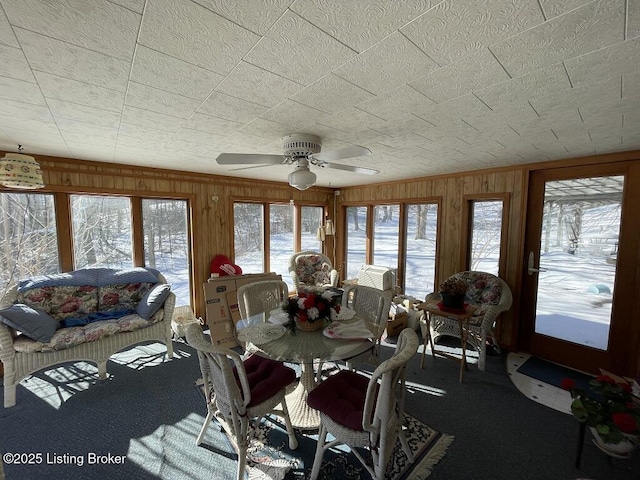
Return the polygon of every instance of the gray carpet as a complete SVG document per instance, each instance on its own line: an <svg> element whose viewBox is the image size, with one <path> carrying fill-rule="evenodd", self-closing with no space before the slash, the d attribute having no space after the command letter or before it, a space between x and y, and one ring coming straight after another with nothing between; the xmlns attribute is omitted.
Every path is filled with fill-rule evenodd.
<svg viewBox="0 0 640 480"><path fill-rule="evenodd" d="M206 447L196 447L194 443L205 413L201 394L193 384L199 376L197 358L187 345L176 343L176 359L162 363L162 346L154 344L122 354L108 364L110 379L98 382L96 367L85 363L73 364L38 373L18 386L17 407L0 410L0 453L44 453L45 457L28 465L4 465L7 480L40 479L233 479L235 472L234 454L227 443L214 428ZM427 357L424 371L419 368L420 357L416 355L408 365L407 412L440 431L456 438L429 478L435 480L493 479L569 480L582 477L598 480L638 480L640 476L640 453L636 452L630 459L607 462L607 458L587 438L580 471L574 468L578 423L571 417L527 399L511 383L505 369L505 356L488 358L486 372L479 372L473 364L466 373L464 383L458 383L458 366L449 359ZM87 464L89 451L100 455L127 456L123 464ZM386 357L393 349L383 346L381 356Z"/></svg>

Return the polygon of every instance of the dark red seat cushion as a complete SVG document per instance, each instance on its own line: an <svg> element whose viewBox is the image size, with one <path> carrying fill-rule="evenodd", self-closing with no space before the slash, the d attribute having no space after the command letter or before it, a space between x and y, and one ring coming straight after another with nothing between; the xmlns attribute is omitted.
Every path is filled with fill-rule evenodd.
<svg viewBox="0 0 640 480"><path fill-rule="evenodd" d="M251 401L248 406L249 407L260 404L270 398L290 384L295 380L296 376L295 371L279 362L261 357L256 355L253 355L243 361L251 392Z"/></svg>
<svg viewBox="0 0 640 480"><path fill-rule="evenodd" d="M309 393L307 401L309 406L324 413L336 422L353 430L363 431L362 422L364 405L369 379L352 371L343 370L324 381Z"/></svg>

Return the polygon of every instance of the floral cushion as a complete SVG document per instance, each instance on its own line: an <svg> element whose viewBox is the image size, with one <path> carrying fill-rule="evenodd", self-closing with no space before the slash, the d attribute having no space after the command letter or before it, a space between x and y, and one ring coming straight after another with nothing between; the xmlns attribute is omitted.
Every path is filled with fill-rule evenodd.
<svg viewBox="0 0 640 480"><path fill-rule="evenodd" d="M143 283L115 284L99 287L98 294L98 299L99 311L104 312L119 310L135 310L142 297L150 290L153 284L144 282Z"/></svg>
<svg viewBox="0 0 640 480"><path fill-rule="evenodd" d="M38 309L42 310L55 319L60 320L66 318L78 318L97 311L98 303L98 299L97 294L98 288L94 286L47 286L31 289L18 293L17 301Z"/></svg>
<svg viewBox="0 0 640 480"><path fill-rule="evenodd" d="M481 272L472 272L460 272L454 276L463 279L467 284L467 291L465 297L465 301L470 304L488 304L495 305L499 303L501 294L501 285L498 278L489 274ZM478 311L474 314L477 316L484 315L484 311Z"/></svg>
<svg viewBox="0 0 640 480"><path fill-rule="evenodd" d="M296 258L296 273L299 279L302 283L314 285L323 285L331 282L330 271L331 273L331 268L329 264L323 261L323 257L316 255L303 255Z"/></svg>
<svg viewBox="0 0 640 480"><path fill-rule="evenodd" d="M30 353L63 350L86 342L90 342L122 332L129 332L150 326L162 319L164 314L162 308L147 321L136 314L132 314L115 320L106 320L90 323L84 326L61 328L56 331L50 341L45 343L33 340L23 335L19 335L14 342L14 349L18 352Z"/></svg>

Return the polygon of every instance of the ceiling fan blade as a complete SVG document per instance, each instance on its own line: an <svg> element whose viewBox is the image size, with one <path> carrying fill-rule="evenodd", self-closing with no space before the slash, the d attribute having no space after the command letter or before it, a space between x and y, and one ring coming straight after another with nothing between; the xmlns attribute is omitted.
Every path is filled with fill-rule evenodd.
<svg viewBox="0 0 640 480"><path fill-rule="evenodd" d="M327 162L320 166L324 167L331 168L353 172L362 174L373 175L380 173L379 170L369 168L354 166L335 163L331 163Z"/></svg>
<svg viewBox="0 0 640 480"><path fill-rule="evenodd" d="M230 172L235 171L239 171L258 168L263 168L269 165L262 165L257 165L249 166L245 167L235 168L228 170Z"/></svg>
<svg viewBox="0 0 640 480"><path fill-rule="evenodd" d="M269 165L282 164L285 160L282 155L245 154L228 153L224 153L217 156L216 162L221 165L249 164L258 165Z"/></svg>
<svg viewBox="0 0 640 480"><path fill-rule="evenodd" d="M334 150L330 150L325 152L321 152L317 154L313 154L311 157L320 161L328 162L337 160L370 155L372 152L367 148L355 145Z"/></svg>

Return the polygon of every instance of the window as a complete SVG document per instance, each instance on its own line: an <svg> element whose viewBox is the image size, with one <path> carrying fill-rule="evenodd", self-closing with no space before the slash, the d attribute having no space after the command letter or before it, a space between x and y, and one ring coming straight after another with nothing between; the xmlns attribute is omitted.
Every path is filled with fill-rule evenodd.
<svg viewBox="0 0 640 480"><path fill-rule="evenodd" d="M438 204L414 204L406 206L407 225L406 238L405 275L404 290L406 294L421 299L429 292L435 291L436 240L437 234Z"/></svg>
<svg viewBox="0 0 640 480"><path fill-rule="evenodd" d="M190 305L191 295L190 286L189 237L187 217L188 207L187 202L183 200L155 199L142 199L143 226L144 236L144 252L145 266L157 269L163 274L176 296L176 305Z"/></svg>
<svg viewBox="0 0 640 480"><path fill-rule="evenodd" d="M89 196L85 195L71 195L72 237L73 235L75 269L95 267L122 268L133 267L131 219L131 208L129 198L123 197Z"/></svg>
<svg viewBox="0 0 640 480"><path fill-rule="evenodd" d="M346 248L346 279L352 279L357 278L361 266L367 263L367 206L359 206L357 207L348 207L346 211L347 217Z"/></svg>
<svg viewBox="0 0 640 480"><path fill-rule="evenodd" d="M36 275L56 273L60 272L55 212L53 195L47 194L0 193L0 239L2 246L0 253L0 284L3 296L7 289L20 279Z"/></svg>
<svg viewBox="0 0 640 480"><path fill-rule="evenodd" d="M380 206L375 206L373 210L374 219L373 226L373 264L394 269L398 269L399 243L399 214L400 209L399 205L384 205Z"/></svg>
<svg viewBox="0 0 640 480"><path fill-rule="evenodd" d="M262 204L250 203L234 203L234 248L235 250L234 263L240 266L244 273L263 273L265 269L264 242L264 208Z"/></svg>
<svg viewBox="0 0 640 480"><path fill-rule="evenodd" d="M273 204L269 206L270 242L269 269L282 275L283 280L293 289L293 282L288 271L289 260L294 250L294 222L293 218L294 208L292 204L281 205Z"/></svg>
<svg viewBox="0 0 640 480"><path fill-rule="evenodd" d="M500 268L500 260L503 217L503 200L472 200L470 203L470 234L471 240L469 252L469 269L487 272L498 276Z"/></svg>
<svg viewBox="0 0 640 480"><path fill-rule="evenodd" d="M316 238L318 228L322 225L323 219L323 207L317 207L301 206L301 250L304 251L308 250L322 252L322 242Z"/></svg>
<svg viewBox="0 0 640 480"><path fill-rule="evenodd" d="M288 269L290 258L298 244L304 250L322 251L322 242L316 239L316 232L322 221L324 208L319 206L296 206L290 203L284 204L252 203L234 202L234 219L235 263L242 268L244 273L263 273L268 270L280 274L292 289L293 285ZM266 233L266 225L268 225L268 239Z"/></svg>

